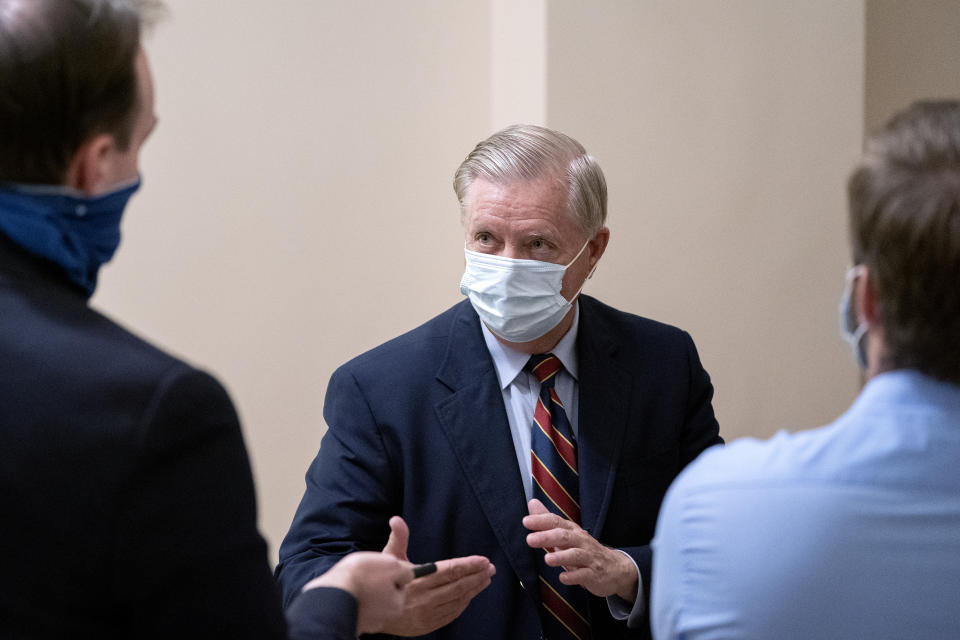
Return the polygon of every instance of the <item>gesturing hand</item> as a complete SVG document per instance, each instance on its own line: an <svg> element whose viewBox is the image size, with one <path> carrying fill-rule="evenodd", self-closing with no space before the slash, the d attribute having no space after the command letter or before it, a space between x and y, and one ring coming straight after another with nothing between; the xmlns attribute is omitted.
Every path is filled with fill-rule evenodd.
<svg viewBox="0 0 960 640"><path fill-rule="evenodd" d="M386 633L401 636L414 636L426 634L446 625L458 617L477 594L489 585L496 568L485 558L480 555L436 561L437 572L413 581L406 586L406 598L402 613L382 629ZM409 530L403 519L395 515L390 521L391 534L383 551L405 561L409 536Z"/></svg>
<svg viewBox="0 0 960 640"><path fill-rule="evenodd" d="M529 515L522 519L523 526L533 532L527 535L526 541L530 547L546 549L545 563L550 566L561 566L564 570L558 578L566 585L581 585L593 594L602 597L616 594L630 603L636 599L638 579L636 567L630 558L621 552L601 544L575 523L550 512L539 500L533 499L528 503Z"/></svg>
<svg viewBox="0 0 960 640"><path fill-rule="evenodd" d="M358 607L357 634L379 632L386 622L395 618L402 612L405 599L404 588L413 578L412 566L407 562L385 553L369 552L355 552L346 556L322 575L310 581L303 590L324 586L335 587L348 591L356 598Z"/></svg>

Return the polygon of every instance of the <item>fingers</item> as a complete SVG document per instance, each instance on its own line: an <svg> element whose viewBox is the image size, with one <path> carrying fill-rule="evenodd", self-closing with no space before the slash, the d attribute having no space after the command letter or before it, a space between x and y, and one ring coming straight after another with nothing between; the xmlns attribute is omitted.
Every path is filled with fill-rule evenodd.
<svg viewBox="0 0 960 640"><path fill-rule="evenodd" d="M405 613L386 626L382 631L398 636L418 636L426 634L445 626L457 618L466 608L470 602L469 598L438 603L427 601L418 606L411 607L408 597Z"/></svg>
<svg viewBox="0 0 960 640"><path fill-rule="evenodd" d="M528 510L530 515L534 515L545 514L549 513L548 509L538 499L534 498L528 502Z"/></svg>
<svg viewBox="0 0 960 640"><path fill-rule="evenodd" d="M408 602L413 606L428 603L433 606L461 600L465 604L487 586L495 572L493 565L485 558L480 556L438 561L436 574L418 579L407 587Z"/></svg>
<svg viewBox="0 0 960 640"><path fill-rule="evenodd" d="M528 546L535 548L541 548L550 550L589 546L595 542L591 536L574 524L567 521L573 527L539 529L527 535L526 539Z"/></svg>
<svg viewBox="0 0 960 640"><path fill-rule="evenodd" d="M580 568L572 570L568 570L559 574L559 580L566 585L587 585L592 583L597 577L592 569L588 568Z"/></svg>
<svg viewBox="0 0 960 640"><path fill-rule="evenodd" d="M435 608L437 615L443 615L444 611L452 613L451 619L461 614L473 598L490 585L490 576L477 572L455 582L451 582L431 590L430 595L431 606Z"/></svg>
<svg viewBox="0 0 960 640"><path fill-rule="evenodd" d="M431 589L446 584L454 582L473 575L484 575L491 576L495 573L495 569L488 559L482 556L468 556L468 557L449 559L436 562L436 572L431 575L420 578L416 581L416 586L423 589Z"/></svg>
<svg viewBox="0 0 960 640"><path fill-rule="evenodd" d="M560 566L563 570L559 575L560 581L567 585L581 585L596 596L604 597L616 594L628 602L635 601L639 576L638 570L632 559L623 552L606 547L593 539L585 533L581 536L576 536L582 544L546 553L543 561L549 566ZM540 533L529 535L546 535ZM568 533L564 530L561 535Z"/></svg>
<svg viewBox="0 0 960 640"><path fill-rule="evenodd" d="M545 563L549 566L560 566L569 569L575 567L585 567L591 565L594 556L579 548L572 548L547 553L544 557Z"/></svg>
<svg viewBox="0 0 960 640"><path fill-rule="evenodd" d="M632 574L622 574L612 566L601 566L591 563L585 566L575 567L568 567L559 574L559 580L565 585L580 585L596 596L605 597L616 594L630 603L636 599L639 576L634 569Z"/></svg>
<svg viewBox="0 0 960 640"><path fill-rule="evenodd" d="M489 585L496 570L487 558L480 555L437 561L435 573L414 580L404 588L405 597L404 614L384 627L391 635L414 636L426 634L451 622L467 607L472 598ZM413 576L412 566L408 565L407 574Z"/></svg>
<svg viewBox="0 0 960 640"><path fill-rule="evenodd" d="M469 603L469 600L463 602L454 600L436 605L432 612L434 620L434 624L440 627L447 625L458 617L466 608Z"/></svg>
<svg viewBox="0 0 960 640"><path fill-rule="evenodd" d="M444 578L446 582L457 580L471 574L490 571L490 575L493 575L494 569L488 558L481 556L468 556L466 557L456 558L438 561L436 578Z"/></svg>
<svg viewBox="0 0 960 640"><path fill-rule="evenodd" d="M490 584L492 573L485 570L481 570L464 575L448 582L437 585L429 589L430 602L436 607L450 603L461 603L463 608L478 594Z"/></svg>
<svg viewBox="0 0 960 640"><path fill-rule="evenodd" d="M562 517L547 510L545 506L537 499L531 499L528 504L528 508L530 515L524 517L522 523L525 528L535 531L541 531L558 528L579 528L576 524Z"/></svg>
<svg viewBox="0 0 960 640"><path fill-rule="evenodd" d="M409 528L401 517L397 516L393 516L389 522L391 533L383 551L401 560L407 560L407 548L409 540Z"/></svg>
<svg viewBox="0 0 960 640"><path fill-rule="evenodd" d="M417 576L413 570L413 566L408 562L397 559L397 566L395 572L394 585L399 589L403 588Z"/></svg>
<svg viewBox="0 0 960 640"><path fill-rule="evenodd" d="M436 563L431 562L417 565L413 567L413 578L418 578L433 574L437 571L437 567Z"/></svg>

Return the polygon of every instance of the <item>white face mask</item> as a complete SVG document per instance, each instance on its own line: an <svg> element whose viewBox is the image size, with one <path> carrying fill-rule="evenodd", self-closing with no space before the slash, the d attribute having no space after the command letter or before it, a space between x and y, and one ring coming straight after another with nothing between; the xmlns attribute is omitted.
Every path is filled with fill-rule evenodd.
<svg viewBox="0 0 960 640"><path fill-rule="evenodd" d="M867 366L866 350L864 342L864 338L869 327L868 323L854 324L856 320L855 315L851 307L854 284L857 278L862 275L865 269L862 265L856 265L847 271L845 286L841 299L839 307L841 330L842 337L848 343L855 354L859 366L863 369Z"/></svg>
<svg viewBox="0 0 960 640"><path fill-rule="evenodd" d="M460 292L469 297L472 305L482 321L493 333L505 340L518 343L527 342L540 338L558 325L571 308L571 302L561 294L562 280L567 268L579 258L588 244L589 240L567 265L531 260L508 258L471 251L465 248L466 266L460 285ZM582 286L573 297L582 290Z"/></svg>

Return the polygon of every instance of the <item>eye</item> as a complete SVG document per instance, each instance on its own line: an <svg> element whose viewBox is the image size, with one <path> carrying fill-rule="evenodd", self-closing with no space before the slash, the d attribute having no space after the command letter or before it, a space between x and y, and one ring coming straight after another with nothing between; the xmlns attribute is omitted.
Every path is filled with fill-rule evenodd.
<svg viewBox="0 0 960 640"><path fill-rule="evenodd" d="M490 234L486 232L480 232L475 235L476 241L482 244L486 244L492 241L492 238Z"/></svg>
<svg viewBox="0 0 960 640"><path fill-rule="evenodd" d="M544 237L534 237L529 239L527 244L528 250L542 256L547 253L554 251L557 247Z"/></svg>

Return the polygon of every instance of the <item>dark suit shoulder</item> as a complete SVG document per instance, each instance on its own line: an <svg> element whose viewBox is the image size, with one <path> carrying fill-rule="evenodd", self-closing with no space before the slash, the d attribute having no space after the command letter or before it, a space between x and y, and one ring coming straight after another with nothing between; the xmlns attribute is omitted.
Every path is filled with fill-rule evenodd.
<svg viewBox="0 0 960 640"><path fill-rule="evenodd" d="M581 331L588 335L599 335L625 349L648 349L652 347L672 349L681 348L685 350L691 338L687 332L675 326L645 317L619 310L589 296L581 295Z"/></svg>
<svg viewBox="0 0 960 640"><path fill-rule="evenodd" d="M439 363L444 355L455 323L472 320L478 322L468 301L462 301L417 327L372 349L357 356L340 367L337 371L359 373L370 370L381 371L388 375L392 372L422 371L425 363L430 362ZM431 370L428 374L433 375L436 370Z"/></svg>
<svg viewBox="0 0 960 640"><path fill-rule="evenodd" d="M198 395L225 397L225 393L216 381L136 335L87 305L86 300L68 287L58 287L38 278L33 283L26 276L22 282L0 284L0 361L4 362L5 373L0 378L0 412L10 424L35 425L32 440L49 429L72 442L138 438L136 431L150 419L149 413L170 388L197 390Z"/></svg>
<svg viewBox="0 0 960 640"><path fill-rule="evenodd" d="M0 557L14 581L0 581L0 618L36 631L35 636L129 637L142 624L140 635L175 636L187 629L204 636L215 630L236 637L274 637L280 633L260 633L260 622L278 631L282 622L276 606L262 541L256 532L252 479L236 415L223 387L215 380L137 336L88 306L84 296L24 259L10 268L0 253L0 435L0 512L18 514L17 526L5 529L5 547L16 551ZM246 636L226 629L249 630Z"/></svg>
<svg viewBox="0 0 960 640"><path fill-rule="evenodd" d="M130 375L150 377L161 376L169 370L175 368L191 368L179 358L167 352L96 310L91 308L87 317L81 318L82 325L75 325L68 335L58 335L56 331L50 331L51 336L68 340L77 355L87 359L91 367L106 371L111 368L124 367Z"/></svg>
<svg viewBox="0 0 960 640"><path fill-rule="evenodd" d="M94 371L125 363L142 369L161 370L173 365L177 360L89 306L84 298L71 289L45 286L39 281L37 287L5 287L0 281L0 312L4 320L0 328L0 343L6 348L18 347L21 358L48 362L57 361L62 368L76 367Z"/></svg>
<svg viewBox="0 0 960 640"><path fill-rule="evenodd" d="M101 371L133 367L139 371L157 372L173 366L176 360L90 307L84 294L50 263L27 254L0 237L0 343L5 363L36 363L51 372L58 370L65 374L82 371L85 375L75 377L79 383Z"/></svg>

